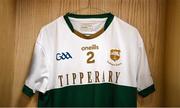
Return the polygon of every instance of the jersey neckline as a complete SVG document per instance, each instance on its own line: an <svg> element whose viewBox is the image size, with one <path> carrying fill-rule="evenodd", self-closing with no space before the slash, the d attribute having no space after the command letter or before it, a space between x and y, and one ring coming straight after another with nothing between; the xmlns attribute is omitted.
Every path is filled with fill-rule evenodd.
<svg viewBox="0 0 180 108"><path fill-rule="evenodd" d="M68 27L71 31L72 32L77 36L84 39L91 39L95 38L99 36L103 33L104 33L111 23L114 17L114 15L110 13L96 14L89 15L83 14L76 14L72 13L68 13L63 16L65 20L65 23L66 21ZM95 33L90 35L91 36L86 36L86 35L79 32L80 31L75 30L69 18L69 17L76 18L84 19L99 18L107 18L106 23L105 21L104 27L100 29L100 30Z"/></svg>

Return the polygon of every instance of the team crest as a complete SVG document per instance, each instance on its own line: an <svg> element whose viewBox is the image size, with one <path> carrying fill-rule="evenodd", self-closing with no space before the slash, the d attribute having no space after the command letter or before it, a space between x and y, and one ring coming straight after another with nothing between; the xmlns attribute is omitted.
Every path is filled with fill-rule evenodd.
<svg viewBox="0 0 180 108"><path fill-rule="evenodd" d="M120 59L120 50L118 49L111 49L110 54L110 58L114 61L116 61Z"/></svg>
<svg viewBox="0 0 180 108"><path fill-rule="evenodd" d="M108 60L108 63L114 66L118 66L122 63L120 63L120 57L121 59L120 54L121 51L118 49L111 49L109 54L110 60Z"/></svg>

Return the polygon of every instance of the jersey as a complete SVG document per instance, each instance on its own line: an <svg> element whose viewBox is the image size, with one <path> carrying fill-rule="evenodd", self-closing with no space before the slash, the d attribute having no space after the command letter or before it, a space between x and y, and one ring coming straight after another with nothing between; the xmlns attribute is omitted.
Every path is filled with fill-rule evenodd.
<svg viewBox="0 0 180 108"><path fill-rule="evenodd" d="M36 91L39 92L38 106L96 106L136 106L137 98L137 94L138 94L144 97L155 91L155 89L149 67L146 53L143 41L137 29L131 25L125 22L111 13L107 13L94 15L83 15L68 13L63 16L58 17L57 19L42 27L36 41L29 74L23 87L23 92L27 95L31 97Z"/></svg>

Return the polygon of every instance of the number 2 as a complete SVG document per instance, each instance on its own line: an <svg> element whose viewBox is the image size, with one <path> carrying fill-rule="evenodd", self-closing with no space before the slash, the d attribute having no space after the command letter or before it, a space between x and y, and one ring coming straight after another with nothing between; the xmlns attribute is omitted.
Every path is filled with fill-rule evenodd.
<svg viewBox="0 0 180 108"><path fill-rule="evenodd" d="M88 60L87 58L87 63L95 63L95 59L93 59L94 57L94 52L91 52L91 51L87 53L87 56L89 56Z"/></svg>

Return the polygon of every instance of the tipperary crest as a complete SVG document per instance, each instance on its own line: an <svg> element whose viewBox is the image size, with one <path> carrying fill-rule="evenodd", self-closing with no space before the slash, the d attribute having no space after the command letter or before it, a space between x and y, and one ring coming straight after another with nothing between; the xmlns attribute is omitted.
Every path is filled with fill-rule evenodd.
<svg viewBox="0 0 180 108"><path fill-rule="evenodd" d="M120 54L121 51L118 49L111 49L109 54L110 58L110 60L108 60L108 63L114 66L118 66L122 63L120 63L120 57L121 59Z"/></svg>
<svg viewBox="0 0 180 108"><path fill-rule="evenodd" d="M114 61L116 61L120 59L120 50L118 49L111 49L110 52L110 58Z"/></svg>

